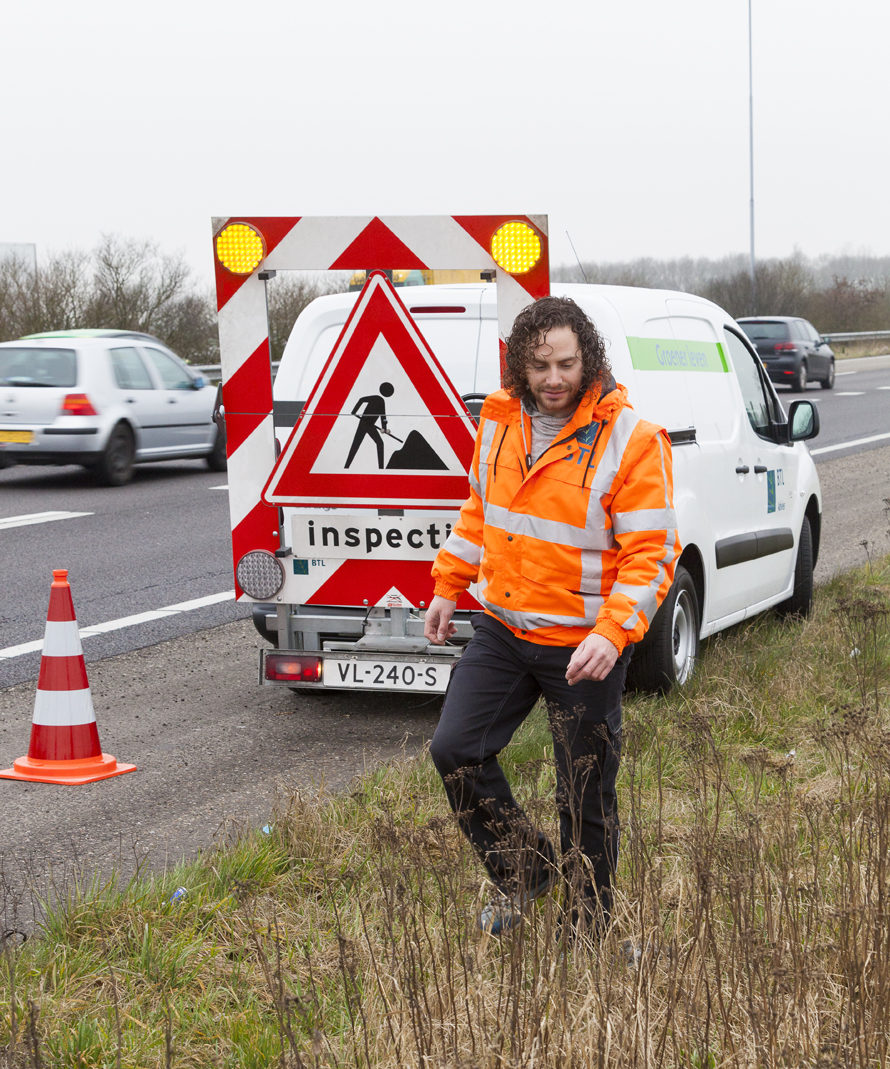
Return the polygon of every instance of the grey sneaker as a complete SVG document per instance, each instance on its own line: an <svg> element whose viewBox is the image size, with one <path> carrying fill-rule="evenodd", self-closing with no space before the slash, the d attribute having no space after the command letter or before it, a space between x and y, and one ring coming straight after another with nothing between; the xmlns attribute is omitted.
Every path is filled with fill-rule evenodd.
<svg viewBox="0 0 890 1069"><path fill-rule="evenodd" d="M542 877L540 882L529 891L514 895L498 894L496 898L486 904L482 910L478 921L480 930L489 935L498 936L504 934L520 924L524 915L534 901L548 893L556 882L556 873L548 872Z"/></svg>

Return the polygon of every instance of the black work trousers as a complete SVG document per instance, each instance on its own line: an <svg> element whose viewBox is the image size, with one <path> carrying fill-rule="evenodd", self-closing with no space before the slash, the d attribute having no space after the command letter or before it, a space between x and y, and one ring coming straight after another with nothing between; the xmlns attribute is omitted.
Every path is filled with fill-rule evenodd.
<svg viewBox="0 0 890 1069"><path fill-rule="evenodd" d="M606 679L569 685L564 675L574 648L541 645L521 639L493 617L481 613L473 618L474 635L453 671L438 725L431 742L431 754L457 818L495 884L507 894L529 893L556 873L557 860L553 844L531 822L514 798L497 757L542 695L546 701L554 746L563 876L566 881L566 900L573 920L585 919L599 928L610 915L612 878L617 861L619 830L616 784L621 742L621 700L631 648L627 647Z"/></svg>

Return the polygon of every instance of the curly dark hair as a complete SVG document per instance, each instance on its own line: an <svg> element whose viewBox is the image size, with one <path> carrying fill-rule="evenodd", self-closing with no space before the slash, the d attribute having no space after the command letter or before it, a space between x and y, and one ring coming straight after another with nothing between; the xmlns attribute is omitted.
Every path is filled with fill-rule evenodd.
<svg viewBox="0 0 890 1069"><path fill-rule="evenodd" d="M540 299L524 308L517 316L506 342L505 366L503 385L515 398L527 393L527 367L533 356L534 348L539 344L541 336L554 327L569 327L578 338L583 362L582 378L579 396L583 396L595 381L604 378L610 369L603 340L592 321L573 299L566 297L549 296Z"/></svg>

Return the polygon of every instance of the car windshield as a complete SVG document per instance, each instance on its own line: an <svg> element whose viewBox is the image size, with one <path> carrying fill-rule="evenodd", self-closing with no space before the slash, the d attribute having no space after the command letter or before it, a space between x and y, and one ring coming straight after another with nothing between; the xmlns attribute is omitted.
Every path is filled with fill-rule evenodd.
<svg viewBox="0 0 890 1069"><path fill-rule="evenodd" d="M0 351L0 384L11 386L38 387L67 387L74 386L76 382L76 355L74 349L61 349L37 347L2 347Z"/></svg>
<svg viewBox="0 0 890 1069"><path fill-rule="evenodd" d="M776 321L746 321L739 324L751 340L786 340L790 335L790 329L788 323Z"/></svg>

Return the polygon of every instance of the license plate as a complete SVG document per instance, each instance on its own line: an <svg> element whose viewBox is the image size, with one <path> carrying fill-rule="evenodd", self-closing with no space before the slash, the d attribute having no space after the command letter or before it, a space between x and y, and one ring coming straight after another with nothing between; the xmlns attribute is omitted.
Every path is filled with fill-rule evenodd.
<svg viewBox="0 0 890 1069"><path fill-rule="evenodd" d="M451 663L412 663L408 661L339 659L326 654L323 663L323 682L325 686L341 688L372 689L444 693L450 676Z"/></svg>
<svg viewBox="0 0 890 1069"><path fill-rule="evenodd" d="M13 431L7 430L0 430L0 443L5 443L26 444L31 442L33 438L33 432L30 430Z"/></svg>

